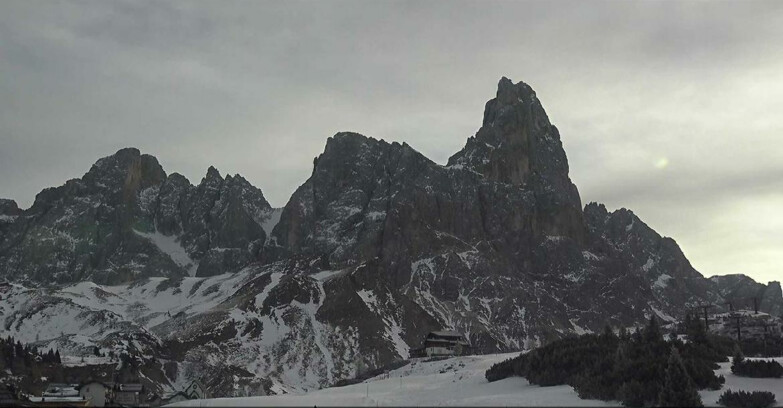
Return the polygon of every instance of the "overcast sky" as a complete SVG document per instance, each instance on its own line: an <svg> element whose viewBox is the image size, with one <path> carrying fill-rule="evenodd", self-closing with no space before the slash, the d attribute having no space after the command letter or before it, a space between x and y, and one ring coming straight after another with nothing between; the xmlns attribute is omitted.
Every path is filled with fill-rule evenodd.
<svg viewBox="0 0 783 408"><path fill-rule="evenodd" d="M210 164L225 174L240 173L262 190L273 206L283 206L294 189L310 175L313 158L322 151L327 137L347 129L390 141L406 142L438 163L444 163L480 126L485 102L493 97L501 75L532 85L560 133L583 202L600 201L612 209L628 207L661 234L675 238L696 268L706 275L744 273L764 282L783 276L783 2L574 2L350 2L157 2L1 1L0 12L0 197L14 198L25 209L43 187L59 185L86 172L95 160L130 145L157 156L167 172L180 172L197 184Z"/></svg>

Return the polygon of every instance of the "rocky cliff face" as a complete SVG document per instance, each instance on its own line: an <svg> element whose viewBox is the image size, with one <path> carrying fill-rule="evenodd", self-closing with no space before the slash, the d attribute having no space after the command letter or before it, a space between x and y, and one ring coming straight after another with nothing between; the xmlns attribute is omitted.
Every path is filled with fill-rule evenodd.
<svg viewBox="0 0 783 408"><path fill-rule="evenodd" d="M16 219L22 212L22 210L18 208L17 204L15 201L7 199L0 199L0 243L2 243L4 238L5 232L13 223Z"/></svg>
<svg viewBox="0 0 783 408"><path fill-rule="evenodd" d="M175 389L185 378L224 379L209 386L218 395L312 389L354 375L358 366L377 367L408 356L430 330L451 329L463 332L480 352L527 348L570 334L599 330L605 325L639 326L653 315L670 322L696 303L720 303L727 295L722 282L710 281L694 270L673 239L660 236L626 208L611 212L598 203L582 206L577 189L570 180L567 160L558 134L530 86L503 78L493 99L487 102L482 127L444 166L433 162L406 144L390 143L353 133L341 133L329 138L310 175L280 212L270 207L260 191L240 176L222 176L212 167L196 187L176 173L167 176L155 159L128 148L100 161L82 178L42 192L31 209L20 211L10 202L0 203L0 275L17 283L7 293L5 331L20 336L31 323L54 327L46 339L35 339L45 346L61 344L76 353L92 344L125 351L128 333L144 333L151 354L170 368L161 378L162 389ZM46 304L72 305L84 327L127 327L123 334L106 335L96 329L76 347L61 338L80 331L38 314ZM765 291L769 305L780 299L779 286ZM51 282L62 283L44 298Z"/></svg>
<svg viewBox="0 0 783 408"><path fill-rule="evenodd" d="M0 269L4 278L25 284L64 283L90 280L103 283L118 283L149 276L177 277L195 274L204 275L238 270L255 258L267 235L262 226L273 211L260 192L240 176L222 178L213 167L198 186L193 186L180 174L167 175L154 157L129 148L97 161L82 178L70 180L61 187L46 189L39 193L32 207L24 211L18 210L13 202L4 201L2 207L2 241L0 245Z"/></svg>
<svg viewBox="0 0 783 408"><path fill-rule="evenodd" d="M514 84L504 77L500 82L497 97L487 103L483 125L476 135L468 140L466 147L451 158L447 166L437 165L406 144L388 143L352 133L341 133L328 140L324 153L316 159L313 175L293 196L273 234L275 260L293 255L324 258L330 267L346 267L377 258L391 279L398 283L410 281L412 261L455 249L463 251L481 244L498 253L493 254L507 271L533 272L532 251L540 240L548 236L572 240L581 245L586 240L586 227L577 190L568 177L568 167L557 129L551 125L534 92L524 83Z"/></svg>
<svg viewBox="0 0 783 408"><path fill-rule="evenodd" d="M725 302L731 302L734 308L739 308L751 310L756 306L761 311L768 313L774 316L783 316L783 295L780 282L776 281L771 281L766 285L756 282L751 278L741 274L732 274L734 275L714 276L709 279L716 284L720 293L723 297Z"/></svg>
<svg viewBox="0 0 783 408"><path fill-rule="evenodd" d="M464 149L449 158L449 167L463 167L483 175L487 181L513 185L529 191L535 196L531 227L538 235L550 235L567 236L583 243L585 230L578 191L568 176L568 164L557 128L551 124L541 104L532 88L524 83L513 84L511 80L505 77L500 80L496 98L487 102L482 126L474 137L469 138Z"/></svg>
<svg viewBox="0 0 783 408"><path fill-rule="evenodd" d="M324 153L316 159L312 177L299 188L285 208L266 250L266 262L301 257L311 269L355 269L350 275L365 277L352 283L358 290L379 291L409 300L435 321L405 331L417 340L433 327L450 327L471 333L473 342L494 351L560 337L564 332L599 329L603 324L632 325L654 314L671 321L684 305L719 299L712 285L692 268L674 241L658 235L626 209L609 215L605 208L591 203L583 212L578 192L568 176L568 167L557 129L550 123L534 92L524 83L514 84L506 78L501 79L496 97L487 103L483 126L444 167L432 162L406 144L388 143L352 133L341 133L328 140Z"/></svg>

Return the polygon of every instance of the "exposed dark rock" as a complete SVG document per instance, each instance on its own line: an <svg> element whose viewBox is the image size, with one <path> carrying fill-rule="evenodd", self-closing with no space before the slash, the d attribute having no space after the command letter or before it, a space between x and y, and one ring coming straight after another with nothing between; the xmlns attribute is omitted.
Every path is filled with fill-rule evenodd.
<svg viewBox="0 0 783 408"><path fill-rule="evenodd" d="M134 148L127 148L97 161L82 178L69 180L64 186L42 190L29 210L20 211L12 201L3 201L0 221L0 273L8 279L33 285L90 280L103 283L120 283L148 276L181 276L196 273L200 276L236 271L254 260L267 237L261 225L273 212L262 193L240 176L228 176L224 180L212 166L200 185L193 187L184 176L175 173L167 177L157 159Z"/></svg>
<svg viewBox="0 0 783 408"><path fill-rule="evenodd" d="M21 215L22 211L14 200L0 198L0 215L14 216Z"/></svg>

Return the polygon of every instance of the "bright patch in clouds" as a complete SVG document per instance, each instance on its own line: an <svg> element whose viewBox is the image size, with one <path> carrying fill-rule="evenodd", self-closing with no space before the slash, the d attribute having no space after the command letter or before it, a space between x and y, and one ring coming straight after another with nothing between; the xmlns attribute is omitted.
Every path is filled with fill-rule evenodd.
<svg viewBox="0 0 783 408"><path fill-rule="evenodd" d="M659 169L663 169L667 167L669 163L669 161L666 157L662 157L657 160L656 161L654 164L655 167Z"/></svg>

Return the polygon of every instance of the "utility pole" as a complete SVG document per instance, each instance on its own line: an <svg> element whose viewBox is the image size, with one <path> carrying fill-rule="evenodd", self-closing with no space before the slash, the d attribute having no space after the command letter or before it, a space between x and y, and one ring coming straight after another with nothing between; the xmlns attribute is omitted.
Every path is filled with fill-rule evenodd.
<svg viewBox="0 0 783 408"><path fill-rule="evenodd" d="M734 316L736 320L737 328L737 339L739 343L741 340L741 316L738 314Z"/></svg>
<svg viewBox="0 0 783 408"><path fill-rule="evenodd" d="M758 314L758 299L757 297L753 297L754 310L754 314Z"/></svg>
<svg viewBox="0 0 783 408"><path fill-rule="evenodd" d="M713 307L715 306L710 304L707 304L703 305L699 305L698 307L702 308L704 313L705 328L705 332L709 333L709 330L708 309Z"/></svg>

